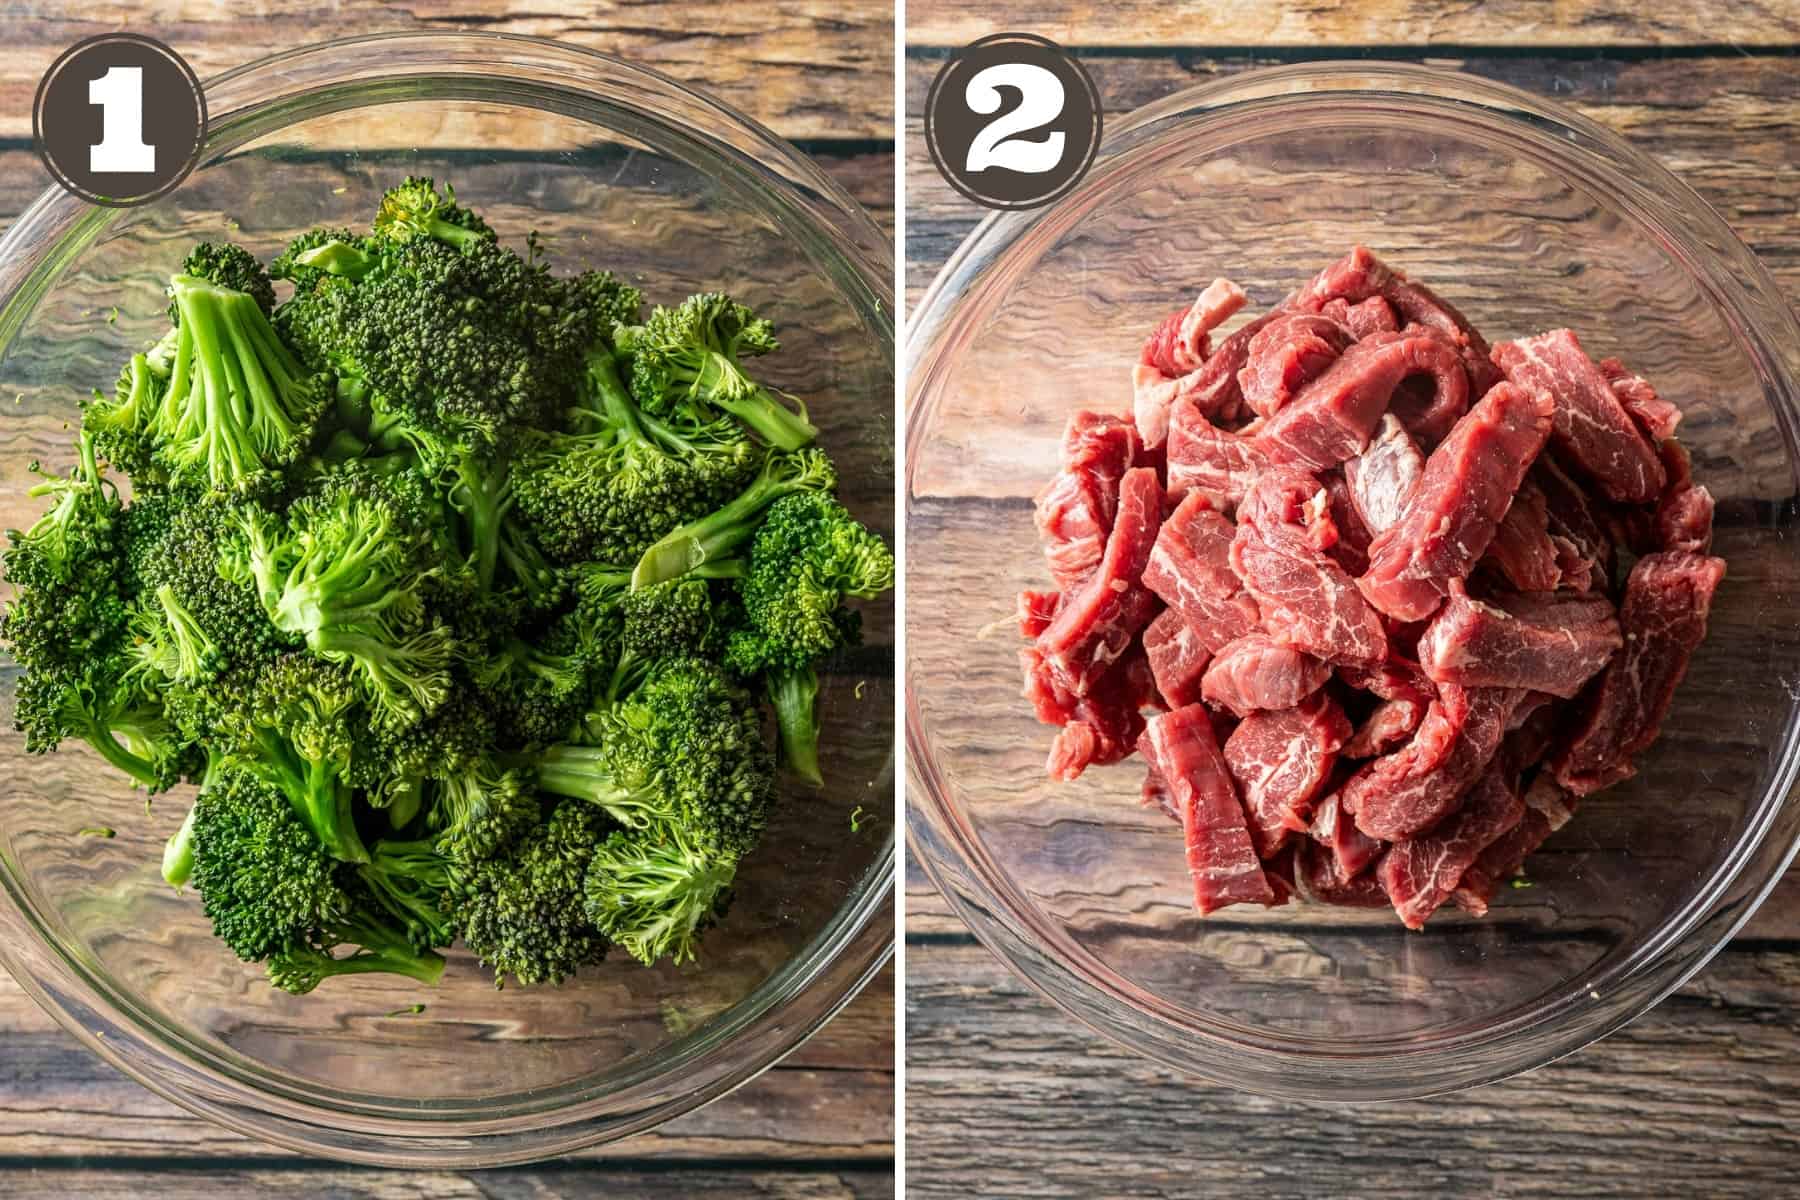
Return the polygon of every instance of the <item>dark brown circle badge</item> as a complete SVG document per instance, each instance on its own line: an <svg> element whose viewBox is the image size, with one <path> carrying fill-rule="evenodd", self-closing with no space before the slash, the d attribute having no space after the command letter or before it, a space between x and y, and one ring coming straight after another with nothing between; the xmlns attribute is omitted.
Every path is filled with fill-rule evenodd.
<svg viewBox="0 0 1800 1200"><path fill-rule="evenodd" d="M34 143L47 169L63 188L94 204L121 208L146 203L174 189L197 162L206 124L205 100L199 81L190 66L169 47L153 39L129 33L113 33L82 40L59 57L39 83L33 113Z"/></svg>
<svg viewBox="0 0 1800 1200"><path fill-rule="evenodd" d="M925 106L925 134L930 154L940 173L960 193L979 204L996 209L1027 209L1044 205L1067 193L1089 169L1099 144L1102 127L1101 103L1092 79L1073 57L1049 40L1025 33L1003 33L975 41L954 54L932 83Z"/></svg>

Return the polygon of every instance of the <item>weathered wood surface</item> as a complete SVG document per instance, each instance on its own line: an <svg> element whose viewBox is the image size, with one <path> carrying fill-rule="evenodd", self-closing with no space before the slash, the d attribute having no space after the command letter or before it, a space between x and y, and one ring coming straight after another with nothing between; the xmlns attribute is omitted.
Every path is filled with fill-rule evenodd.
<svg viewBox="0 0 1800 1200"><path fill-rule="evenodd" d="M1430 1102L1334 1108L1270 1101L1179 1077L1103 1041L1038 997L982 948L913 862L907 870L908 1194L960 1198L978 1176L987 1194L1011 1196L1765 1196L1791 1190L1800 1142L1800 873L1785 878L1743 933L1691 984L1621 1033L1521 1079ZM1344 57L1334 44L1374 47L1381 57L1439 61L1564 100L1647 150L1701 192L1765 261L1791 301L1800 301L1800 212L1793 147L1800 136L1792 5L1708 13L1705 5L1634 11L1588 4L1455 6L1421 3L1324 5L1095 6L1040 4L1027 27L1075 47L1107 48L1085 58L1109 112L1124 112L1181 88L1275 61ZM1206 942L1207 956L1249 976L1304 975L1318 949L1260 914L1208 930L1182 910L1178 835L1119 800L1119 779L1059 789L1040 782L1047 737L1001 678L1014 644L1007 632L976 642L974 631L1005 614L1005 588L1032 571L1030 513L1011 467L1042 465L1012 380L990 398L988 445L1005 447L990 473L950 471L924 477L909 528L909 666L933 681L943 728L981 731L982 751L958 762L959 784L1015 783L1019 802L995 805L993 845L1023 861L1043 853L1037 896L1102 954L1130 955L1136 935L1162 921ZM911 7L907 71L907 295L913 304L981 214L945 186L923 153L917 113L947 50L989 30L976 6L931 0ZM1632 813L1596 802L1542 854L1534 890L1506 895L1503 918L1543 936L1558 924L1535 916L1561 886L1605 891L1604 879L1583 879L1609 844L1631 839ZM1762 594L1794 590L1773 538L1757 552L1742 546L1732 568L1749 588L1721 628L1752 620ZM1721 769L1740 772L1752 757L1737 726L1713 738L1691 722L1696 748ZM1383 970L1384 935L1364 917L1315 918L1365 938L1361 973ZM1330 1019L1306 1008L1330 986L1299 977L1295 1021ZM917 632L948 622L970 634L958 650ZM1723 662L1712 698L1683 701L1735 710ZM1196 286L1238 264L1196 264ZM1027 546L1016 559L998 548L1012 529ZM1608 47L1693 44L1672 54ZM1095 879L1079 896L1051 880ZM1668 858L1649 858L1642 869L1678 873ZM1753 639L1723 657L1755 658ZM1598 931L1623 914L1599 914Z"/></svg>
<svg viewBox="0 0 1800 1200"><path fill-rule="evenodd" d="M655 4L587 2L548 4L465 3L458 0L339 0L328 7L282 0L247 6L214 4L204 0L105 0L93 3L30 3L0 8L0 33L8 50L0 64L0 137L30 139L32 100L41 75L64 49L81 38L120 29L152 34L182 53L203 79L266 55L316 41L406 30L442 32L478 31L546 37L628 58L711 92L791 139L892 139L893 7L869 0L783 0L759 6L719 5L700 0Z"/></svg>
<svg viewBox="0 0 1800 1200"><path fill-rule="evenodd" d="M220 1130L145 1091L76 1044L10 980L0 974L0 1195L86 1197L320 1194L347 1197L793 1197L799 1200L857 1200L894 1194L894 971L889 967L832 1023L777 1067L709 1107L639 1138L539 1166L487 1172L384 1172L311 1160ZM12 50L0 64L0 229L49 182L28 146L31 89L55 55L77 38L119 27L153 32L186 54L204 77L281 48L319 39L405 28L482 29L549 36L636 59L715 93L815 153L834 176L886 229L893 227L892 14L887 5L825 5L799 0L741 12L704 4L511 6L521 13L504 16L505 5L338 3L323 15L316 6L279 2L232 12L205 3L28 5L0 11L0 34ZM870 629L872 645L892 644L891 624L882 619ZM891 703L884 672L881 686L869 689L868 703ZM529 129L502 144L529 149ZM448 144L456 131L439 128L431 144Z"/></svg>
<svg viewBox="0 0 1800 1200"><path fill-rule="evenodd" d="M1406 45L1383 51L1383 56L1457 68L1554 98L1628 138L1682 178L1720 211L1793 296L1800 296L1800 221L1795 220L1800 164L1794 153L1796 112L1800 110L1800 76L1793 56L1747 52L1742 56L1610 58L1600 49L1576 55L1535 55L1528 48L1502 58L1462 52L1445 55ZM914 303L982 213L941 180L924 149L919 113L940 58L921 52L915 36L906 62L907 290ZM1270 63L1253 52L1224 53L1196 46L1193 50L1128 52L1085 60L1109 113L1123 113L1182 88L1208 82ZM1312 47L1309 57L1334 58L1329 48Z"/></svg>
<svg viewBox="0 0 1800 1200"><path fill-rule="evenodd" d="M908 4L907 45L956 47L1002 28L1028 30L1075 47L1255 46L1259 47L1388 46L1748 46L1788 44L1800 39L1800 15L1787 0L1759 0L1737 5L1724 0L1628 7L1597 0L1563 0L1554 4L1525 0L1506 0L1477 4L1448 4L1433 0L1321 0L1286 4L1247 0L1176 6L1147 0L1044 0L997 24L994 8L977 0L930 0Z"/></svg>

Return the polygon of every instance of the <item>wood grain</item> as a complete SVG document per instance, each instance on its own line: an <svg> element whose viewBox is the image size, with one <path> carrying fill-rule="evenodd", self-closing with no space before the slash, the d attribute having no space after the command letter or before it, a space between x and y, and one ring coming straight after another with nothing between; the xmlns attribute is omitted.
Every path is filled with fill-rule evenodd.
<svg viewBox="0 0 1800 1200"><path fill-rule="evenodd" d="M1074 47L1264 46L1271 47L1462 45L1492 47L1568 46L1748 46L1785 44L1800 40L1800 16L1784 0L1755 0L1741 5L1718 0L1679 5L1623 6L1603 0L1560 0L1552 5L1531 0L1499 0L1478 4L1447 4L1434 0L1318 0L1284 4L1253 0L1225 0L1209 4L1174 5L1147 0L1040 0L1029 7L1029 22L1000 23L999 28L1023 28ZM976 0L924 0L907 5L907 46L959 46L996 30L994 7Z"/></svg>
<svg viewBox="0 0 1800 1200"><path fill-rule="evenodd" d="M39 79L59 53L81 38L119 29L153 34L185 56L203 79L272 53L321 40L406 30L473 31L541 36L624 57L708 90L789 138L892 140L893 6L872 1L786 0L759 6L717 5L700 0L665 3L472 4L451 0L335 0L323 14L318 5L282 0L246 5L216 5L205 0L115 0L78 4L31 3L0 8L0 36L9 50L0 59L0 137L30 138L32 99Z"/></svg>

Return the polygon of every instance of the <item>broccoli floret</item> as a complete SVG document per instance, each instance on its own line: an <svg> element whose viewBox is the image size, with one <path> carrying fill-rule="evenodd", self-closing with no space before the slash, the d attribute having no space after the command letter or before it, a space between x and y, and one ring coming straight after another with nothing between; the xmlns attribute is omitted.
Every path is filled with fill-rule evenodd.
<svg viewBox="0 0 1800 1200"><path fill-rule="evenodd" d="M267 472L287 468L303 456L333 393L329 378L309 372L281 341L254 297L190 275L176 275L170 289L181 318L171 377L146 432L156 444L158 461L173 474L219 490L244 486Z"/></svg>
<svg viewBox="0 0 1800 1200"><path fill-rule="evenodd" d="M374 222L374 237L404 242L419 238L432 238L459 249L468 249L482 242L494 242L494 231L474 212L455 203L454 189L446 185L440 194L434 179L410 176L384 194Z"/></svg>
<svg viewBox="0 0 1800 1200"><path fill-rule="evenodd" d="M246 771L217 771L194 805L191 848L193 880L216 935L241 959L252 962L264 960L288 944L312 941L320 930L339 924L351 914L351 900L340 885L335 861L299 819L281 793Z"/></svg>
<svg viewBox="0 0 1800 1200"><path fill-rule="evenodd" d="M280 656L257 674L246 693L234 699L237 707L227 710L222 720L234 738L233 761L285 796L299 819L328 853L345 862L367 862L369 855L355 825L350 775L363 718L360 691L349 671L301 652Z"/></svg>
<svg viewBox="0 0 1800 1200"><path fill-rule="evenodd" d="M697 657L715 660L721 656L741 613L734 595L724 589L716 592L707 579L693 574L635 591L622 591L617 600L619 621L618 656L605 695L613 700L634 690L657 663L674 658ZM741 566L736 560L708 564L711 578Z"/></svg>
<svg viewBox="0 0 1800 1200"><path fill-rule="evenodd" d="M585 910L590 921L613 942L647 966L666 956L676 965L694 959L699 935L729 901L729 888L736 871L736 859L703 854L686 843L677 827L645 834L614 833L594 854L584 881Z"/></svg>
<svg viewBox="0 0 1800 1200"><path fill-rule="evenodd" d="M417 950L404 934L359 913L326 931L318 942L289 944L278 951L267 962L267 976L274 987L296 995L308 994L329 977L373 973L401 975L434 987L442 976L446 961L434 952ZM355 948L351 954L339 956L334 951L345 944Z"/></svg>
<svg viewBox="0 0 1800 1200"><path fill-rule="evenodd" d="M519 509L536 531L546 552L559 563L631 562L669 531L712 512L742 490L760 464L757 452L739 433L719 438L720 430L684 439L676 430L646 423L619 381L613 356L601 347L587 358L586 404L579 410L585 433L544 437L518 464L516 490Z"/></svg>
<svg viewBox="0 0 1800 1200"><path fill-rule="evenodd" d="M506 854L537 825L540 813L529 775L516 769L504 769L490 758L483 758L434 782L434 796L426 817L437 851L453 863L467 865Z"/></svg>
<svg viewBox="0 0 1800 1200"><path fill-rule="evenodd" d="M596 674L605 664L606 646L592 641L585 616L572 612L556 620L543 633L531 639L510 638L474 672L483 699L494 717L499 745L511 749L544 744L564 738L592 701Z"/></svg>
<svg viewBox="0 0 1800 1200"><path fill-rule="evenodd" d="M751 544L745 573L738 586L748 624L732 633L726 653L726 665L746 676L761 674L777 718L785 761L797 775L818 787L822 782L817 761L819 726L814 707L818 685L814 664L824 656L860 640L860 615L844 607L847 598L873 599L893 587L894 557L880 538L860 524L835 500L821 491L790 495L771 505Z"/></svg>
<svg viewBox="0 0 1800 1200"><path fill-rule="evenodd" d="M156 446L152 430L169 377L154 370L146 354L136 354L125 364L110 400L97 391L83 406L82 430L90 437L99 456L137 482L158 479L162 470L154 462Z"/></svg>
<svg viewBox="0 0 1800 1200"><path fill-rule="evenodd" d="M265 610L278 629L304 637L309 648L330 661L355 664L379 719L413 723L436 709L448 693L454 638L450 627L429 617L424 600L425 583L439 562L430 531L419 525L404 496L386 493L364 476L328 476L315 491L292 503L285 525L264 512L246 508L240 514L241 551L231 569L234 580L252 580Z"/></svg>
<svg viewBox="0 0 1800 1200"><path fill-rule="evenodd" d="M810 491L830 492L836 487L836 474L829 459L820 451L809 449L790 454L770 452L756 478L734 498L710 514L672 530L643 552L634 569L631 586L636 590L679 577L707 563L727 558L755 534L765 509L783 496Z"/></svg>
<svg viewBox="0 0 1800 1200"><path fill-rule="evenodd" d="M249 295L265 315L270 314L275 306L274 289L270 274L250 252L236 244L199 243L189 254L182 265L182 274L204 280L218 287ZM180 320L179 306L172 304L169 310L170 323L178 325Z"/></svg>
<svg viewBox="0 0 1800 1200"><path fill-rule="evenodd" d="M740 360L772 351L778 347L769 321L755 318L749 309L720 292L693 295L673 309L657 306L642 326L621 328L615 335L621 349L632 356L632 393L647 412L660 417L684 412L703 415L713 410L731 415L779 450L796 450L811 443L818 433L798 401L764 388L746 373Z"/></svg>
<svg viewBox="0 0 1800 1200"><path fill-rule="evenodd" d="M291 281L301 290L313 288L325 275L359 278L374 268L379 259L366 248L365 239L345 229L318 228L299 235L268 267L270 277Z"/></svg>
<svg viewBox="0 0 1800 1200"><path fill-rule="evenodd" d="M584 880L595 849L605 838L603 817L599 810L584 804L562 803L530 833L512 856L487 860L459 874L454 902L457 931L466 946L494 973L497 988L510 976L521 985L561 982L582 967L602 961L609 944L588 920L583 905Z"/></svg>
<svg viewBox="0 0 1800 1200"><path fill-rule="evenodd" d="M592 711L581 723L578 744L555 745L521 761L535 767L540 790L593 804L630 830L679 825L692 846L708 854L742 855L754 845L764 827L774 798L772 756L762 736L760 715L752 698L717 666L697 659L670 659L658 664L631 695Z"/></svg>
<svg viewBox="0 0 1800 1200"><path fill-rule="evenodd" d="M390 924L403 931L414 950L427 951L450 944L454 938L453 923L446 906L455 878L450 862L429 839L406 842L384 841L375 844L368 862L357 867L356 873L370 896L385 913Z"/></svg>

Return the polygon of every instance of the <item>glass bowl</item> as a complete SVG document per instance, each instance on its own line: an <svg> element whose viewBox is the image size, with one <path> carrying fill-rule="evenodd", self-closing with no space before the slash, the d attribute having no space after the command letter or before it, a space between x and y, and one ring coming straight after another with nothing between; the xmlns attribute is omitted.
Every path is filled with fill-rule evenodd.
<svg viewBox="0 0 1800 1200"><path fill-rule="evenodd" d="M1338 1101L1417 1097L1494 1080L1565 1055L1642 1013L1702 966L1747 918L1794 854L1800 814L1793 800L1800 671L1800 557L1794 544L1800 330L1773 282L1715 212L1660 166L1588 120L1525 93L1462 75L1413 67L1340 62L1264 71L1183 92L1114 122L1089 176L1050 209L991 217L963 244L921 303L908 335L906 690L911 850L978 937L1047 997L1099 1032L1168 1066L1269 1096ZM1195 916L1178 830L1137 802L1142 764L1092 769L1074 785L1051 784L1043 767L1051 735L1022 699L1010 615L1017 589L1049 586L1033 525L1031 495L1057 470L1059 434L1073 410L1130 411L1130 369L1145 333L1219 274L1236 279L1263 310L1358 241L1440 291L1494 340L1569 324L1597 356L1618 354L1686 410L1681 436L1719 502L1718 550L1731 564L1710 627L1659 741L1632 782L1597 796L1529 862L1529 888L1507 889L1485 920L1442 911L1420 934L1405 931L1391 913L1299 906Z"/></svg>
<svg viewBox="0 0 1800 1200"><path fill-rule="evenodd" d="M744 864L729 917L705 938L701 964L647 970L619 957L561 988L495 990L490 977L459 951L435 991L376 976L333 980L307 998L279 994L211 937L197 899L160 883L158 848L184 815L185 795L145 804L78 743L32 758L9 728L0 738L7 779L0 786L0 960L83 1043L163 1096L239 1131L304 1151L365 1162L436 1167L523 1162L640 1131L711 1100L760 1072L826 1022L884 962L892 944L893 785L893 609L878 603L866 611L867 646L833 665L822 685L828 789L786 798L762 847ZM8 397L0 462L0 526L27 525L30 461L67 467L78 395L111 384L124 358L153 339L164 320L162 287L193 241L231 237L266 255L307 226L366 224L383 189L411 171L447 179L513 241L536 227L559 267L610 266L662 301L710 288L730 290L775 320L785 346L766 362L773 382L808 399L824 446L840 463L846 503L876 529L893 536L892 246L862 210L815 165L747 118L666 77L605 56L534 39L464 34L364 38L305 48L223 75L206 86L212 122L200 166L175 192L144 208L98 211L52 189L0 239L0 393ZM118 830L110 841L76 833L101 824ZM851 830L858 806L879 818Z"/></svg>

